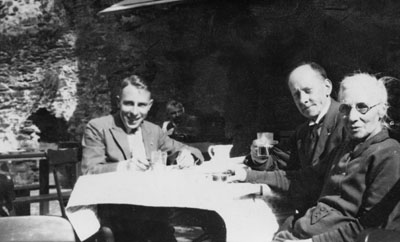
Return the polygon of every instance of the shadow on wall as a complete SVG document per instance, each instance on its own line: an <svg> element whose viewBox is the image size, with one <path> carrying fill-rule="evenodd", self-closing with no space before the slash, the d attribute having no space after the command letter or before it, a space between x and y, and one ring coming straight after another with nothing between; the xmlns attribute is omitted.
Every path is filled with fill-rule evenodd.
<svg viewBox="0 0 400 242"><path fill-rule="evenodd" d="M28 118L38 127L41 132L39 135L41 139L38 141L52 143L57 143L61 141L67 141L70 139L70 135L68 132L68 125L66 121L62 118L57 118L45 109L43 108L38 110L30 116Z"/></svg>

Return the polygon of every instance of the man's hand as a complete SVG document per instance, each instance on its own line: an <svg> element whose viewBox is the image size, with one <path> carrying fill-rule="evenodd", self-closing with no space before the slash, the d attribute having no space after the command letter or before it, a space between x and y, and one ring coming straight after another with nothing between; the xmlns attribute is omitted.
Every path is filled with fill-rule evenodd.
<svg viewBox="0 0 400 242"><path fill-rule="evenodd" d="M128 170L140 171L144 171L149 169L150 168L150 164L148 160L144 158L136 158L132 157L132 158L128 160Z"/></svg>
<svg viewBox="0 0 400 242"><path fill-rule="evenodd" d="M241 167L237 167L232 170L228 171L233 174L227 178L227 182L235 182L239 181L242 182L246 180L247 176L247 172L245 168Z"/></svg>
<svg viewBox="0 0 400 242"><path fill-rule="evenodd" d="M150 164L148 160L144 158L137 158L133 157L129 159L128 160L120 161L117 168L117 171L144 171L149 169L150 168Z"/></svg>
<svg viewBox="0 0 400 242"><path fill-rule="evenodd" d="M187 168L192 166L196 163L195 162L194 158L189 150L185 148L183 148L180 152L176 160L177 164L178 164L179 168Z"/></svg>

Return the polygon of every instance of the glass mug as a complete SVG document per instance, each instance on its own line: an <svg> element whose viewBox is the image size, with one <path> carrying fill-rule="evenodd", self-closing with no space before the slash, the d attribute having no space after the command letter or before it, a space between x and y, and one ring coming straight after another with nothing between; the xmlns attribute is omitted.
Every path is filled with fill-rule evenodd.
<svg viewBox="0 0 400 242"><path fill-rule="evenodd" d="M257 156L261 158L262 157L268 157L270 154L269 149L273 147L273 145L277 144L277 141L274 140L274 134L270 132L258 132L257 135L257 139L253 141L253 145L255 149Z"/></svg>
<svg viewBox="0 0 400 242"><path fill-rule="evenodd" d="M161 151L162 150L158 150L156 151L152 151L151 154L150 165L150 169L155 170L161 170L165 168L167 164L167 152Z"/></svg>

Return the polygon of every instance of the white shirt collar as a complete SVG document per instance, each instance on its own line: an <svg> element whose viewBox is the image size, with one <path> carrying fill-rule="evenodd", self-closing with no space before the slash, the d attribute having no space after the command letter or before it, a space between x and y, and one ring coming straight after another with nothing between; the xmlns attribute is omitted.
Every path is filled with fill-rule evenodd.
<svg viewBox="0 0 400 242"><path fill-rule="evenodd" d="M315 125L320 123L322 119L327 113L329 109L331 103L331 99L329 98L326 104L320 113L315 121L314 120L310 120L309 122L309 126Z"/></svg>

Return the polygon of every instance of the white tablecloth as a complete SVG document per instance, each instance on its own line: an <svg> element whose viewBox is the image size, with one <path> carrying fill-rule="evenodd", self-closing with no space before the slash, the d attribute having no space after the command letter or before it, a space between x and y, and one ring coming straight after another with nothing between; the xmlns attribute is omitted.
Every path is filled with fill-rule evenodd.
<svg viewBox="0 0 400 242"><path fill-rule="evenodd" d="M83 240L95 233L100 227L96 214L96 205L108 203L115 204L129 204L160 207L173 207L196 208L216 211L224 220L227 232L227 241L250 241L254 242L261 241L271 241L273 234L279 228L276 219L270 208L259 195L261 188L259 184L215 182L205 178L205 169L196 168L191 170L177 170L119 173L108 173L96 175L81 176L76 183L66 208L67 214L79 238ZM264 192L269 190L266 186L262 186Z"/></svg>

